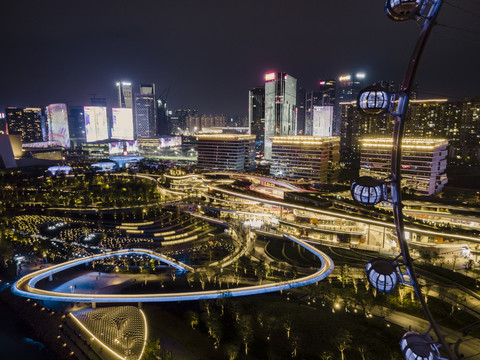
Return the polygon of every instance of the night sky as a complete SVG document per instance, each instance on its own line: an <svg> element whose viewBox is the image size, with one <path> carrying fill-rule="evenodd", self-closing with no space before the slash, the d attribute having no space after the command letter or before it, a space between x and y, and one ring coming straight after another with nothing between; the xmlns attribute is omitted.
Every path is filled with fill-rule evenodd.
<svg viewBox="0 0 480 360"><path fill-rule="evenodd" d="M381 79L400 81L418 35L418 27L413 22L394 23L385 16L383 0L240 0L236 1L224 0L104 0L60 1L17 0L2 2L2 18L0 22L2 51L0 73L0 112L7 106L28 106L64 102L71 106L88 104L91 94L107 98L109 106L116 106L115 82L121 80L133 81L135 92L141 82L156 82L158 93L170 86L169 108L195 108L202 112L246 115L248 106L248 90L263 83L263 75L269 71L284 71L297 78L299 86L314 90L319 80L336 77L343 73L366 72L369 83ZM424 97L445 96L455 99L480 95L480 0L449 0L470 13L445 4L439 17L440 23L469 30L469 32L439 26L434 30L417 77Z"/></svg>

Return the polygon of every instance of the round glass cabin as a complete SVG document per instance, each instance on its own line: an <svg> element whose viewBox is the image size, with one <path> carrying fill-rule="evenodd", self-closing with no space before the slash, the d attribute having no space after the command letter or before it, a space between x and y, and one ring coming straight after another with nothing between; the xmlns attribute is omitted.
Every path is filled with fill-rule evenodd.
<svg viewBox="0 0 480 360"><path fill-rule="evenodd" d="M388 110L390 97L388 93L382 88L378 86L372 86L364 89L359 95L357 101L357 107L360 113L364 115L379 115L386 112Z"/></svg>
<svg viewBox="0 0 480 360"><path fill-rule="evenodd" d="M403 21L411 19L417 15L424 0L386 0L385 7L385 11L388 17L395 21Z"/></svg>
<svg viewBox="0 0 480 360"><path fill-rule="evenodd" d="M397 274L395 267L391 261L384 259L375 259L366 264L366 270L367 278L371 285L381 292L385 293L389 293L395 288L398 279Z"/></svg>
<svg viewBox="0 0 480 360"><path fill-rule="evenodd" d="M387 200L386 191L386 186L384 182L380 180L365 176L359 178L353 182L351 188L351 192L353 199L363 204L369 205L373 205L383 201Z"/></svg>
<svg viewBox="0 0 480 360"><path fill-rule="evenodd" d="M411 331L404 334L400 343L401 350L403 355L406 360L431 360L438 359L438 350L436 346L433 342L429 335L424 335Z"/></svg>

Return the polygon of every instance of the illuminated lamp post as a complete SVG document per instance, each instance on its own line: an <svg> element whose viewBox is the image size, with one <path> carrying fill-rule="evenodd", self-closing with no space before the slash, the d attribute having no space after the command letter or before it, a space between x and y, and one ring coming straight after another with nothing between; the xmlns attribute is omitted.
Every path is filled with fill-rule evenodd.
<svg viewBox="0 0 480 360"><path fill-rule="evenodd" d="M459 358L449 347L429 309L422 294L413 265L404 231L403 207L401 193L401 174L402 142L404 133L405 119L412 89L419 62L427 41L444 0L386 0L385 7L386 14L394 21L414 20L421 28L416 45L412 54L399 92L390 97L383 90L368 88L364 89L359 96L357 104L360 113L367 115L379 115L387 111L395 117L391 167L391 175L389 179L391 194L390 198L382 200L392 202L393 214L398 242L401 254L387 266L388 259L382 262L372 261L366 268L367 272L374 281L372 285L377 285L387 291L393 289L393 282L396 264L398 279L401 283L412 286L419 302L431 326L425 335L406 333L402 339L401 346L402 352L407 360L414 360L418 359L427 360L442 359L435 344L429 334L430 330L434 331L440 344L450 360L456 360ZM352 187L352 194L356 200L354 193L354 183ZM391 275L387 280L387 274L391 271ZM380 278L389 283L381 283ZM394 99L398 102L394 108ZM384 95L387 104L385 106ZM402 272L403 267L406 271Z"/></svg>

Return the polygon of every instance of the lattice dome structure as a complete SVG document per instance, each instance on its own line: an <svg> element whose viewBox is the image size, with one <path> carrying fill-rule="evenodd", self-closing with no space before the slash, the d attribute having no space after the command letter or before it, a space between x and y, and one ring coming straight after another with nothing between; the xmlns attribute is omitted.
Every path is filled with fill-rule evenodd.
<svg viewBox="0 0 480 360"><path fill-rule="evenodd" d="M119 357L128 360L139 360L143 354L144 349L147 337L147 326L145 316L141 310L136 307L130 306L121 306L117 307L93 308L72 312L70 315L77 323L82 330L86 330L92 336L107 347Z"/></svg>

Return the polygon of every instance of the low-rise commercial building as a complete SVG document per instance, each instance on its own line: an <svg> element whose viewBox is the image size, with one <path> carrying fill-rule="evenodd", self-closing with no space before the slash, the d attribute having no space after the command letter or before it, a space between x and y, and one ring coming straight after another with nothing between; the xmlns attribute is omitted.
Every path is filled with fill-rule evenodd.
<svg viewBox="0 0 480 360"><path fill-rule="evenodd" d="M205 170L238 171L246 171L255 169L255 135L216 134L207 135L198 135L197 149L198 155L198 168Z"/></svg>
<svg viewBox="0 0 480 360"><path fill-rule="evenodd" d="M402 160L401 164L402 178L402 187L408 189L417 195L428 196L441 192L448 180L445 172L447 163L447 152L448 140L442 139L405 138L402 143ZM360 176L370 176L375 178L384 179L390 175L391 157L393 142L392 138L365 138L360 140L361 154L361 161Z"/></svg>
<svg viewBox="0 0 480 360"><path fill-rule="evenodd" d="M270 170L270 174L277 177L292 179L297 179L301 178L320 181L328 183L337 181L340 156L339 152L340 146L340 137L324 137L302 136L280 136L269 138L272 142L272 156Z"/></svg>

